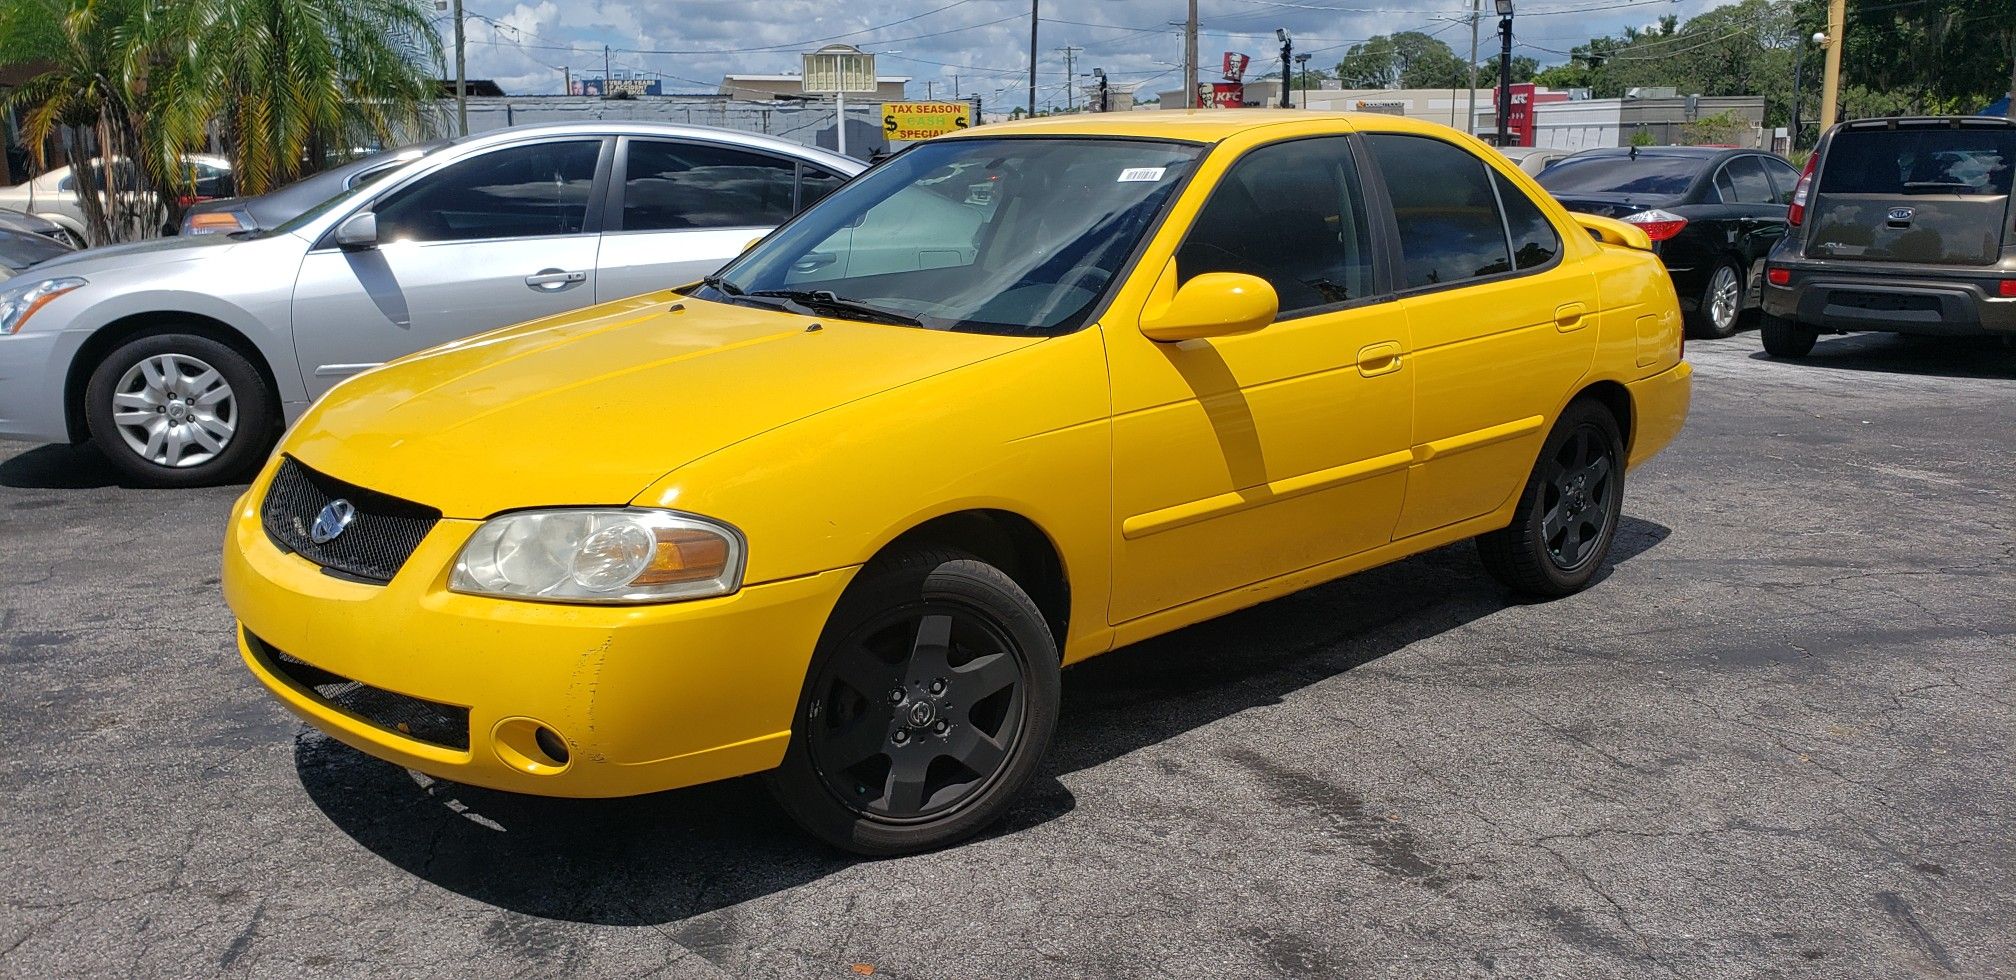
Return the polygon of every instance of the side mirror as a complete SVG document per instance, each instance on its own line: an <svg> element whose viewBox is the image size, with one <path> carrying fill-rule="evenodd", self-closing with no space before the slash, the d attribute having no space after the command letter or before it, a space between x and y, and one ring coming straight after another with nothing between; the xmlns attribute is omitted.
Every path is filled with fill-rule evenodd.
<svg viewBox="0 0 2016 980"><path fill-rule="evenodd" d="M364 211L352 215L341 222L334 231L334 240L338 247L347 250L357 250L373 248L378 245L378 234L375 213L368 211Z"/></svg>
<svg viewBox="0 0 2016 980"><path fill-rule="evenodd" d="M1139 329L1151 340L1166 343L1256 331L1272 323L1278 314L1278 297L1273 287L1264 279L1241 273L1214 272L1198 275L1182 285L1165 308L1152 318L1144 317Z"/></svg>

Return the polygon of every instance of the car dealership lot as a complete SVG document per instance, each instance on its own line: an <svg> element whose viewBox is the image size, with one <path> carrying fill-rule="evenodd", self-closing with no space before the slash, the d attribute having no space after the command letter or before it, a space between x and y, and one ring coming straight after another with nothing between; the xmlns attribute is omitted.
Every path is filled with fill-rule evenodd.
<svg viewBox="0 0 2016 980"><path fill-rule="evenodd" d="M1007 826L971 844L916 858L855 862L808 840L748 780L620 802L540 800L428 782L303 730L238 665L217 584L217 546L234 487L193 492L124 490L88 451L0 445L0 736L0 974L423 974L849 976L866 963L880 976L1778 976L2002 975L2016 970L2016 842L2016 604L2016 353L1997 345L1877 336L1824 339L1805 363L1764 360L1748 334L1687 346L1698 371L1690 426L1670 451L1630 478L1614 569L1587 593L1545 605L1511 605L1462 544L1112 654L1066 673L1064 712L1048 767Z"/></svg>

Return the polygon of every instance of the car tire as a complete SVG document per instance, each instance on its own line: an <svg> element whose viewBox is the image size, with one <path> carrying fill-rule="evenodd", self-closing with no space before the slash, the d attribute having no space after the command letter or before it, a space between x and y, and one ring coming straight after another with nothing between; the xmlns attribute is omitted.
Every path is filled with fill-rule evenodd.
<svg viewBox="0 0 2016 980"><path fill-rule="evenodd" d="M1058 647L1039 608L1010 576L967 553L943 549L919 549L876 560L865 567L831 614L813 657L784 759L765 779L779 805L810 834L839 848L870 857L929 851L966 839L998 821L1034 776L1054 731L1060 700Z"/></svg>
<svg viewBox="0 0 2016 980"><path fill-rule="evenodd" d="M1477 537L1477 551L1487 571L1503 585L1521 594L1541 598L1559 598L1585 589L1605 561L1621 516L1626 456L1618 425L1609 409L1590 399L1572 403L1551 430L1520 496L1513 520L1506 528Z"/></svg>
<svg viewBox="0 0 2016 980"><path fill-rule="evenodd" d="M1818 339L1817 329L1801 324L1794 320L1766 314L1762 319L1760 330L1763 346L1766 352L1776 358L1795 359L1802 358L1809 354Z"/></svg>
<svg viewBox="0 0 2016 980"><path fill-rule="evenodd" d="M139 486L193 488L247 478L265 458L281 429L277 399L255 365L237 350L214 339L169 326L145 331L122 342L101 361L89 378L84 393L84 412L90 435L110 464Z"/></svg>
<svg viewBox="0 0 2016 980"><path fill-rule="evenodd" d="M1694 311L1687 319L1689 336L1702 339L1727 338L1737 332L1743 320L1745 292L1742 274L1735 265L1726 262L1717 266L1708 277Z"/></svg>

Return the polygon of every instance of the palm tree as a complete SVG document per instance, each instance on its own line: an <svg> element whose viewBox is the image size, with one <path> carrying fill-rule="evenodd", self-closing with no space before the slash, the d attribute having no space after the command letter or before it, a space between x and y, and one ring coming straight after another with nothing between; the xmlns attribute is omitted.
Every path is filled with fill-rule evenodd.
<svg viewBox="0 0 2016 980"><path fill-rule="evenodd" d="M324 165L324 153L331 148L345 155L349 147L365 142L389 143L432 133L442 53L440 39L416 0L178 0L184 8L184 35L202 40L190 52L196 78L202 79L233 156L234 178L241 193L258 194Z"/></svg>

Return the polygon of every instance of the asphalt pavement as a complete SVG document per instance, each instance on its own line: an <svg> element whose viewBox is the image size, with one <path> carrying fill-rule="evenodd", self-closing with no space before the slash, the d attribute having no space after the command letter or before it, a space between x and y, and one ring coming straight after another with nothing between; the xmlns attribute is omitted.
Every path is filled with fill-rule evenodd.
<svg viewBox="0 0 2016 980"><path fill-rule="evenodd" d="M1806 363L1765 360L1752 334L1687 346L1698 372L1689 428L1666 454L1630 476L1613 567L1586 593L1555 603L1518 605L1484 576L1468 544L1446 548L1109 655L1069 671L1052 760L1006 824L971 844L920 857L858 862L800 836L748 779L624 801L546 801L429 781L312 734L260 690L237 662L216 569L222 522L238 490L126 490L90 450L0 445L0 976L260 976L1071 977L1983 977L2016 975L2016 350L1987 344L1873 336L1824 340Z"/></svg>

